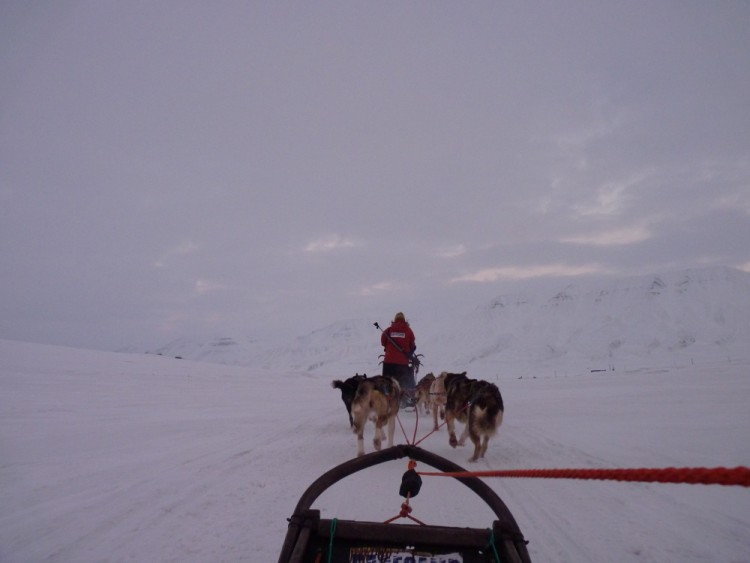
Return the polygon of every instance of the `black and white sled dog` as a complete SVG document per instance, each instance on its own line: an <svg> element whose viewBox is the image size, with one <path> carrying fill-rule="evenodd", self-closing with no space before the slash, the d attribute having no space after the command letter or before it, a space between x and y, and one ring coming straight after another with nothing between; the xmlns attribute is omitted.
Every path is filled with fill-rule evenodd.
<svg viewBox="0 0 750 563"><path fill-rule="evenodd" d="M353 420L351 412L352 408L352 404L357 390L361 381L363 381L367 378L367 374L354 374L356 375L343 380L333 380L331 384L333 388L341 390L341 397L348 414L350 427L353 427Z"/></svg>
<svg viewBox="0 0 750 563"><path fill-rule="evenodd" d="M449 444L454 448L458 445L463 446L468 435L474 445L473 455L469 458L470 462L476 461L485 455L490 437L495 435L503 420L504 410L503 400L500 391L494 384L482 380L470 379L463 373L447 373L444 380L446 402L445 407L445 418L449 434ZM455 420L466 424L460 439L456 440L455 427Z"/></svg>

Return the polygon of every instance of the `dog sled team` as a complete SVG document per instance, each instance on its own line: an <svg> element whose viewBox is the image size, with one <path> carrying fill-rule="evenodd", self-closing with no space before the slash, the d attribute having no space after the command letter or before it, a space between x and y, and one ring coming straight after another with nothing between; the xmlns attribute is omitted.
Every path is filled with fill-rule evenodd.
<svg viewBox="0 0 750 563"><path fill-rule="evenodd" d="M415 384L414 375L419 367L414 334L402 313L397 313L390 327L382 331L381 343L384 347L383 374L373 377L357 374L345 380L334 380L331 386L340 390L352 430L357 436L357 456L364 455L364 429L367 422L372 421L376 427L373 442L375 450L380 450L386 437L390 448L393 444L396 420L400 409L413 407L426 414L432 414L434 431L442 427L438 420L444 421L448 432L449 443L452 447L463 446L468 436L475 448L469 461L476 461L485 456L490 438L496 434L502 422L504 412L503 399L496 385L483 380L468 378L467 372L457 373L442 372L438 376L430 372ZM460 437L456 438L456 421L464 425Z"/></svg>

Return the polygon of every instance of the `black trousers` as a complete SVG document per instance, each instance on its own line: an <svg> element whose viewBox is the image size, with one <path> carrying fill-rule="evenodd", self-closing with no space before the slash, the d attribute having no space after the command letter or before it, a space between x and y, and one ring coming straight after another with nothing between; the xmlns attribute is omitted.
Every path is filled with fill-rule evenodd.
<svg viewBox="0 0 750 563"><path fill-rule="evenodd" d="M384 362L382 375L392 377L398 382L402 392L402 400L407 399L414 400L413 393L416 384L412 368L408 365L385 363Z"/></svg>

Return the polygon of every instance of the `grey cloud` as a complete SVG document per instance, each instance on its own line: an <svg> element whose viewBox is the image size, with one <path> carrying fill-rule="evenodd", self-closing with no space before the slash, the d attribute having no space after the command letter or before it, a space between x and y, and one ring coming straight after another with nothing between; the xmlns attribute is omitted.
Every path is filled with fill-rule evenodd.
<svg viewBox="0 0 750 563"><path fill-rule="evenodd" d="M469 305L495 294L508 280L500 276L484 283L449 283L480 272L574 272L591 268L628 274L669 266L688 267L713 261L734 265L750 264L746 247L748 214L750 98L748 7L745 3L620 3L478 4L226 3L208 8L199 2L169 2L150 5L114 4L2 7L0 25L0 129L0 250L4 279L0 300L0 335L110 348L194 332L256 330L270 325L293 333L343 318L413 307Z"/></svg>

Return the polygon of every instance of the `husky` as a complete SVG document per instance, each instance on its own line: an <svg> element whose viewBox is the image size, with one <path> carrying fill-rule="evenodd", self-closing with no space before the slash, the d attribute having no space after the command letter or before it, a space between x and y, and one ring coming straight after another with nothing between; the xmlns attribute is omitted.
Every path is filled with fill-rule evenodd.
<svg viewBox="0 0 750 563"><path fill-rule="evenodd" d="M351 412L353 400L360 382L367 378L367 374L357 374L345 380L333 380L331 384L333 388L340 389L342 401L344 402L349 418L350 427L353 427L353 420Z"/></svg>
<svg viewBox="0 0 750 563"><path fill-rule="evenodd" d="M433 416L433 430L439 430L438 420L438 416L441 420L445 420L446 391L445 390L445 379L447 375L447 372L443 372L438 376L437 376L431 384L429 392L430 402L430 406Z"/></svg>
<svg viewBox="0 0 750 563"><path fill-rule="evenodd" d="M444 382L446 393L445 417L449 435L449 444L454 448L458 445L463 446L468 435L474 445L474 454L468 459L471 463L485 456L490 438L495 435L502 422L504 411L502 396L498 388L493 384L485 381L468 378L465 372L460 374L447 374ZM455 420L466 424L461 437L457 441L455 431Z"/></svg>
<svg viewBox="0 0 750 563"><path fill-rule="evenodd" d="M353 431L357 436L357 456L364 456L364 427L369 419L375 423L375 432L373 441L374 449L380 451L385 434L383 427L387 425L388 433L388 447L392 446L395 428L396 416L399 409L401 390L395 379L385 376L376 376L360 381L352 403Z"/></svg>
<svg viewBox="0 0 750 563"><path fill-rule="evenodd" d="M415 407L417 410L421 407L425 415L430 413L431 402L430 389L435 377L433 373L428 373L416 384L415 391Z"/></svg>

